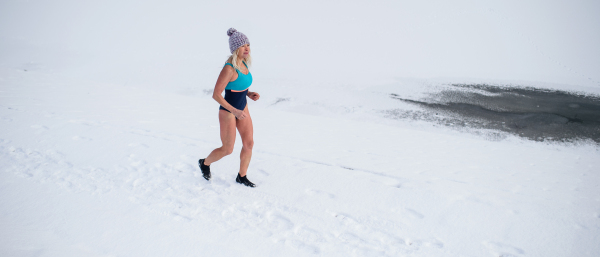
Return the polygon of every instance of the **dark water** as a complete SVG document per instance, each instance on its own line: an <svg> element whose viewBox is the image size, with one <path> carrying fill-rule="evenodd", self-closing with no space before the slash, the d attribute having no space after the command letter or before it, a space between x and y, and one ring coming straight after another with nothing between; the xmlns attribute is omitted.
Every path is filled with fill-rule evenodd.
<svg viewBox="0 0 600 257"><path fill-rule="evenodd" d="M424 107L424 112L414 111L388 110L388 117L426 120L449 126L496 130L510 133L533 140L542 141L557 141L570 142L580 140L591 140L600 144L600 96L580 94L573 92L532 88L513 88L485 85L474 85L454 84L448 89L436 93L425 99L417 100L404 99L395 94L390 94L392 98Z"/></svg>

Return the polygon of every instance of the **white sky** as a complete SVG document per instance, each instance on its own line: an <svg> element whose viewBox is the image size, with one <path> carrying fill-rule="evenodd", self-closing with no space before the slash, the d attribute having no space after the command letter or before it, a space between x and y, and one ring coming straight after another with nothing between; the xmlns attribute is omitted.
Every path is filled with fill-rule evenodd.
<svg viewBox="0 0 600 257"><path fill-rule="evenodd" d="M600 15L600 2L594 1L418 1L260 1L256 2L238 1L110 1L94 2L68 1L3 1L0 5L0 34L3 42L0 54L6 63L42 62L50 66L61 64L70 67L93 65L107 70L102 74L121 73L131 74L141 68L163 70L174 66L197 65L198 74L177 74L192 80L201 80L206 76L210 82L229 53L226 32L229 27L234 27L248 36L252 44L255 74L259 77L291 78L309 81L318 80L369 83L400 77L430 78L435 77L526 80L600 87ZM168 73L153 72L146 76L172 76Z"/></svg>

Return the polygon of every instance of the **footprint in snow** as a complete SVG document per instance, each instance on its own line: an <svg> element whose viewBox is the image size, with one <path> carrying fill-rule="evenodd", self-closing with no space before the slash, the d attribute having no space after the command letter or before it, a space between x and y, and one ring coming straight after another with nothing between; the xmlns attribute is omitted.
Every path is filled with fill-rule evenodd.
<svg viewBox="0 0 600 257"><path fill-rule="evenodd" d="M344 232L337 236L337 238L344 242L346 242L354 244L359 244L363 242L363 241L361 238L354 234L349 232Z"/></svg>
<svg viewBox="0 0 600 257"><path fill-rule="evenodd" d="M374 257L381 256L385 256L385 252L383 251L373 249L365 247L360 247L358 248L353 250L352 252L354 256L361 256L368 257L372 256Z"/></svg>
<svg viewBox="0 0 600 257"><path fill-rule="evenodd" d="M290 230L294 227L294 223L284 216L276 213L270 212L267 215L266 219L269 225L269 229L276 231L285 231Z"/></svg>
<svg viewBox="0 0 600 257"><path fill-rule="evenodd" d="M209 183L214 186L224 187L226 188L231 187L232 184L226 180L222 179L223 178L215 177L213 176L210 181L207 181L202 178L201 181ZM202 173L198 172L198 175L201 176L201 174ZM235 181L235 180L236 179L232 180Z"/></svg>
<svg viewBox="0 0 600 257"><path fill-rule="evenodd" d="M390 187L397 188L401 188L402 183L395 179L386 179L386 180L382 182L384 184Z"/></svg>
<svg viewBox="0 0 600 257"><path fill-rule="evenodd" d="M298 240L285 240L285 245L287 246L298 250L304 252L311 254L319 254L321 250L317 247Z"/></svg>
<svg viewBox="0 0 600 257"><path fill-rule="evenodd" d="M147 145L142 143L131 143L127 145L130 147L138 147L147 148L151 148Z"/></svg>
<svg viewBox="0 0 600 257"><path fill-rule="evenodd" d="M405 208L406 213L408 213L411 217L421 219L425 218L424 217L424 215L414 210L409 208Z"/></svg>
<svg viewBox="0 0 600 257"><path fill-rule="evenodd" d="M92 139L90 138L78 136L74 136L73 135L72 140L79 141L92 141Z"/></svg>
<svg viewBox="0 0 600 257"><path fill-rule="evenodd" d="M487 247L490 251L490 253L496 256L503 257L515 257L523 255L525 253L522 249L515 247L511 245L495 242L483 242L483 245Z"/></svg>
<svg viewBox="0 0 600 257"><path fill-rule="evenodd" d="M36 134L40 134L45 132L49 130L49 128L45 126L41 125L39 125L35 124L37 125L32 125L31 128L34 129Z"/></svg>
<svg viewBox="0 0 600 257"><path fill-rule="evenodd" d="M92 126L96 126L100 125L100 123L91 121L84 120L78 119L80 120L69 120L70 123L81 124L81 125Z"/></svg>
<svg viewBox="0 0 600 257"><path fill-rule="evenodd" d="M197 167L197 166L182 162L178 162L174 164L170 168L175 171L179 173L183 173L191 170L196 171Z"/></svg>
<svg viewBox="0 0 600 257"><path fill-rule="evenodd" d="M444 244L440 240L436 239L432 239L428 240L423 240L422 242L424 246L428 247L439 248L443 248Z"/></svg>
<svg viewBox="0 0 600 257"><path fill-rule="evenodd" d="M317 231L312 229L305 226L300 226L295 229L294 232L295 235L304 242L324 242L325 240L323 236Z"/></svg>
<svg viewBox="0 0 600 257"><path fill-rule="evenodd" d="M339 213L332 213L335 219L336 219L347 228L351 228L358 231L363 231L368 228L356 219L347 214Z"/></svg>
<svg viewBox="0 0 600 257"><path fill-rule="evenodd" d="M264 170L262 169L258 169L258 171L262 174L266 176L269 176L270 174Z"/></svg>
<svg viewBox="0 0 600 257"><path fill-rule="evenodd" d="M142 160L137 160L139 161L133 161L129 164L134 167L138 167L142 166L146 164L146 162Z"/></svg>
<svg viewBox="0 0 600 257"><path fill-rule="evenodd" d="M311 189L310 188L305 190L305 193L310 196L314 196L318 195L319 196L323 196L331 199L335 198L335 195L325 192L319 190Z"/></svg>

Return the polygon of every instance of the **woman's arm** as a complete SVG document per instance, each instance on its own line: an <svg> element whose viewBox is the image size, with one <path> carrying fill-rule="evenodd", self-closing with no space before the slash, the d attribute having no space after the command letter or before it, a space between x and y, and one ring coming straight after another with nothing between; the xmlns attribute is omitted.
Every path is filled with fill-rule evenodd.
<svg viewBox="0 0 600 257"><path fill-rule="evenodd" d="M233 114L239 119L245 118L246 116L243 110L239 110L235 108L225 100L222 94L226 87L229 82L234 74L234 69L227 64L222 70L217 80L215 87L213 91L213 98L222 106Z"/></svg>

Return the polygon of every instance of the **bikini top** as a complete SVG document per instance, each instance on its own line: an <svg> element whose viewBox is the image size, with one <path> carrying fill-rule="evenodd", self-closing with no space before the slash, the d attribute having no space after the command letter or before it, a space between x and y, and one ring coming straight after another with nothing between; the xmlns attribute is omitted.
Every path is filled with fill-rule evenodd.
<svg viewBox="0 0 600 257"><path fill-rule="evenodd" d="M252 82L252 77L250 72L249 69L248 70L248 75L244 74L238 70L236 68L236 73L237 71L238 75L237 79L228 83L225 89L228 90L232 90L241 91L245 90L249 88ZM230 63L226 63L223 67L225 67L225 65L229 65L232 67L234 66ZM249 68L248 67L244 61L243 63L247 68Z"/></svg>

